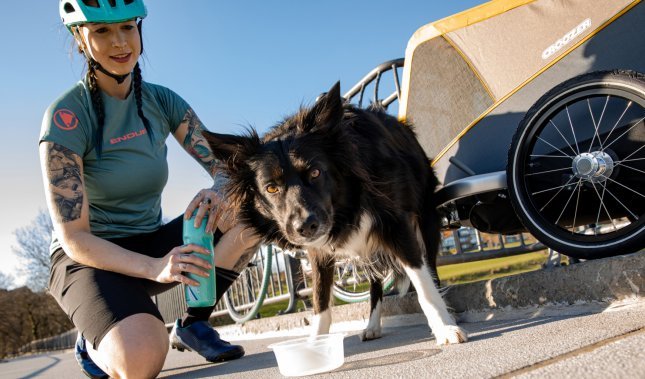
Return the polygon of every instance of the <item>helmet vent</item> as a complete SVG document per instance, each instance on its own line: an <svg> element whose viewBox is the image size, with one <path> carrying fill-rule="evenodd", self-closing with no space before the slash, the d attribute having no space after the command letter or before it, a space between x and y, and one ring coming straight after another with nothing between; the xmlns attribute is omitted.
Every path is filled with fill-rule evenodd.
<svg viewBox="0 0 645 379"><path fill-rule="evenodd" d="M72 4L68 3L65 3L64 7L64 11L68 14L70 13L74 13L75 11L75 10Z"/></svg>
<svg viewBox="0 0 645 379"><path fill-rule="evenodd" d="M112 8L116 7L116 1L114 0L108 0L109 3L111 7L114 7Z"/></svg>
<svg viewBox="0 0 645 379"><path fill-rule="evenodd" d="M134 0L124 0L124 4L127 5L128 5L134 2Z"/></svg>
<svg viewBox="0 0 645 379"><path fill-rule="evenodd" d="M100 6L97 0L82 0L82 1L86 6L96 8L100 8Z"/></svg>

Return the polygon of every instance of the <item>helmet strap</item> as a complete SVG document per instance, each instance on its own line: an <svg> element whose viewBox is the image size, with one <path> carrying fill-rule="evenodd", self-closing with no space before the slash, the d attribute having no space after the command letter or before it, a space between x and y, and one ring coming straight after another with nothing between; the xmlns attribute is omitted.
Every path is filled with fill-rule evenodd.
<svg viewBox="0 0 645 379"><path fill-rule="evenodd" d="M131 73L129 73L122 75L117 75L110 72L103 68L100 64L100 63L93 59L94 58L89 57L88 61L90 65L93 69L98 70L103 73L112 78L119 84L123 83L127 77L131 75Z"/></svg>

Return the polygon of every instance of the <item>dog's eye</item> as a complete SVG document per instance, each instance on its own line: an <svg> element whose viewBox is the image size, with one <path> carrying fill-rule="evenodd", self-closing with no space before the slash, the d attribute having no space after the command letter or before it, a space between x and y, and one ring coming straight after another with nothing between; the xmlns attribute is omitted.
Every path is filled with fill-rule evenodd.
<svg viewBox="0 0 645 379"><path fill-rule="evenodd" d="M310 173L310 178L314 179L315 178L319 177L321 173L320 170L316 169L313 169Z"/></svg>
<svg viewBox="0 0 645 379"><path fill-rule="evenodd" d="M266 191L269 193L273 194L278 192L279 190L279 188L277 186L273 185L267 185L266 187Z"/></svg>

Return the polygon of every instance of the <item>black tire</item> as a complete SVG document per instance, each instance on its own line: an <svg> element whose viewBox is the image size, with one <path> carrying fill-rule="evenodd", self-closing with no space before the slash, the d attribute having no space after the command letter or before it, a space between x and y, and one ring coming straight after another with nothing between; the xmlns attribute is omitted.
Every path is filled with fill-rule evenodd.
<svg viewBox="0 0 645 379"><path fill-rule="evenodd" d="M228 313L233 320L238 323L243 323L259 317L258 315L267 294L272 275L273 245L267 245L265 255L261 247L257 252L259 259L257 259L258 265L249 266L240 273L240 277L232 287L227 290L223 297ZM233 291L237 292L238 296L233 295Z"/></svg>
<svg viewBox="0 0 645 379"><path fill-rule="evenodd" d="M563 254L580 259L594 259L635 252L645 247L645 79L645 75L631 71L604 71L582 75L566 81L549 91L530 108L518 128L509 151L507 169L508 190L515 212L529 231L547 246Z"/></svg>

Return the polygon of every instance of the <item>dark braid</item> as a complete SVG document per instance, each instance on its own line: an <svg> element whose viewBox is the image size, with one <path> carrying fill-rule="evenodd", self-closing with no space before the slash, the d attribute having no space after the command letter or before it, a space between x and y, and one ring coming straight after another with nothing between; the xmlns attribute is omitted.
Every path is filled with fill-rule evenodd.
<svg viewBox="0 0 645 379"><path fill-rule="evenodd" d="M104 110L103 103L98 85L96 79L96 73L94 65L89 57L86 55L88 66L88 70L86 75L86 79L89 86L93 108L98 120L98 125L97 132L95 136L95 146L98 158L101 159L105 115ZM137 108L137 112L144 125L149 138L152 143L153 140L152 130L149 121L145 116L143 112L142 89L142 80L141 71L138 61L133 70L133 87ZM141 46L141 54L143 54L142 21L138 21L137 26L139 31ZM85 54L79 45L79 52Z"/></svg>
<svg viewBox="0 0 645 379"><path fill-rule="evenodd" d="M137 111L140 118L144 124L147 133L151 142L153 139L152 132L149 121L145 116L143 112L142 105L142 80L140 67L138 61L134 68L133 73L133 79L134 93L137 107Z"/></svg>
<svg viewBox="0 0 645 379"><path fill-rule="evenodd" d="M105 117L102 98L101 99L100 90L96 81L96 73L93 67L88 64L88 70L86 76L90 91L92 104L95 113L98 121L98 125L97 132L95 136L95 146L97 151L97 155L100 159L102 151L102 144L104 124Z"/></svg>

